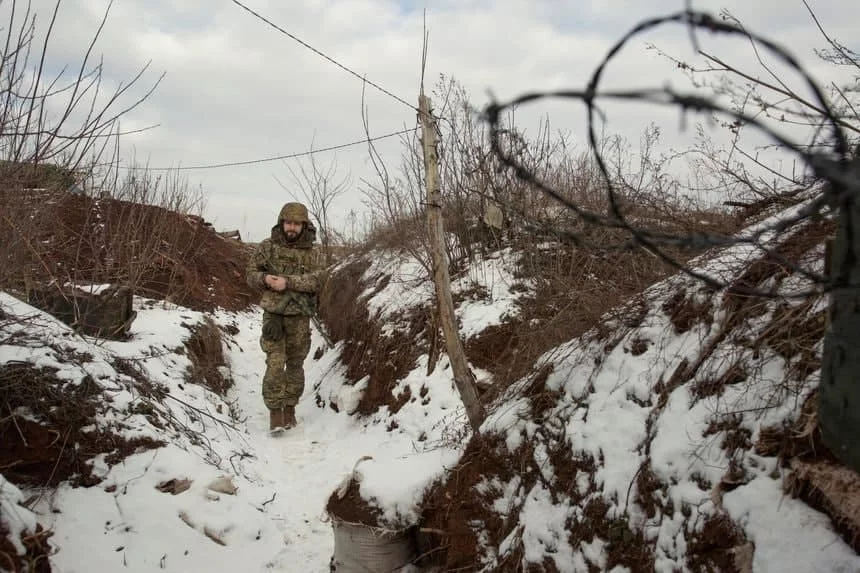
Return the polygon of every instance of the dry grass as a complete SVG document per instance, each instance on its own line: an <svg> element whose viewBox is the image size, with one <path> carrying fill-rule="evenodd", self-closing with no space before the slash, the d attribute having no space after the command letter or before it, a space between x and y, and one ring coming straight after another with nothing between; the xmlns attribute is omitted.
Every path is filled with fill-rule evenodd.
<svg viewBox="0 0 860 573"><path fill-rule="evenodd" d="M860 553L860 476L854 471L841 465L826 461L816 461L810 462L794 459L789 462L791 472L786 480L785 487L788 493L803 500L811 506L829 515L836 529L845 541L856 552Z"/></svg>
<svg viewBox="0 0 860 573"><path fill-rule="evenodd" d="M232 379L224 374L227 364L224 355L220 329L211 318L206 317L203 322L191 328L191 336L186 340L185 344L191 364L186 376L187 381L204 387L214 392L223 398L234 383Z"/></svg>
<svg viewBox="0 0 860 573"><path fill-rule="evenodd" d="M701 293L689 293L682 288L665 301L662 307L663 312L668 316L677 334L682 334L689 331L698 324L711 325L714 311L712 300Z"/></svg>
<svg viewBox="0 0 860 573"><path fill-rule="evenodd" d="M0 238L7 247L0 257L0 287L24 292L55 279L61 284L116 283L131 287L135 294L169 301L198 310L210 310L220 307L229 310L241 310L256 300L256 295L244 283L244 268L249 255L249 249L237 241L223 238L198 219L160 207L106 198L97 199L64 192L33 192L20 190L0 190Z"/></svg>
<svg viewBox="0 0 860 573"><path fill-rule="evenodd" d="M53 533L38 524L35 532L23 532L20 540L25 548L25 555L19 555L15 547L9 539L10 534L1 521L0 523L0 570L10 573L50 573L52 570L49 558L53 551L49 541Z"/></svg>
<svg viewBox="0 0 860 573"><path fill-rule="evenodd" d="M76 385L59 380L51 369L40 369L26 363L8 363L0 367L0 402L4 407L4 415L0 424L0 440L5 445L0 451L0 463L5 477L14 483L35 486L54 486L68 480L72 485L89 486L98 484L101 480L93 474L89 461L99 454L108 454L104 461L109 465L116 464L130 454L139 450L159 447L164 443L147 438L125 439L108 431L91 429L97 414L105 408L100 387L93 379L86 378ZM20 416L19 409L30 412L39 422Z"/></svg>
<svg viewBox="0 0 860 573"><path fill-rule="evenodd" d="M815 391L806 400L797 419L781 425L762 429L754 450L759 454L778 457L788 473L783 485L788 494L802 500L830 517L834 528L855 551L860 553L860 476L840 463L823 443L817 415L818 396Z"/></svg>

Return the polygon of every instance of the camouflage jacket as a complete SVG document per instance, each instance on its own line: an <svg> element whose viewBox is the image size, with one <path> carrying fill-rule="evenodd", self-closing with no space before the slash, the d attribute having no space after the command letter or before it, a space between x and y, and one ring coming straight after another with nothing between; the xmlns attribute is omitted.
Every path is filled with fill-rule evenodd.
<svg viewBox="0 0 860 573"><path fill-rule="evenodd" d="M266 311L284 315L313 314L316 310L316 295L322 288L325 278L325 272L322 255L314 244L314 234L306 228L294 243L287 242L278 224L272 230L271 237L262 241L256 249L249 262L246 271L246 281L252 287L263 290L260 305ZM281 276L287 279L287 290L280 292L274 291L265 285L264 279L266 274Z"/></svg>

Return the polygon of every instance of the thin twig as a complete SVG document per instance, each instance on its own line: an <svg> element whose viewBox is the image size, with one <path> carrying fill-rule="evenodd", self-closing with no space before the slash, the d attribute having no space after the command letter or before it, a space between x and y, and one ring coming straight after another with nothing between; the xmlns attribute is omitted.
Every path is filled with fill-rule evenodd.
<svg viewBox="0 0 860 573"><path fill-rule="evenodd" d="M17 421L17 417L9 404L8 399L5 403L7 408L11 414L11 418L16 429L25 447L30 447Z"/></svg>

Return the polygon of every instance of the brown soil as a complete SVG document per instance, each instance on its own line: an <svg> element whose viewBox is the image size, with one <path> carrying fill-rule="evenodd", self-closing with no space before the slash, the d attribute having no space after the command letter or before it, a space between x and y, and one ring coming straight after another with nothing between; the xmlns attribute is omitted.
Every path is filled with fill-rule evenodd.
<svg viewBox="0 0 860 573"><path fill-rule="evenodd" d="M360 524L377 527L382 525L380 519L383 513L377 508L372 505L360 495L360 484L353 480L349 485L343 498L339 498L336 491L330 495L326 507L327 513L331 516L349 523Z"/></svg>
<svg viewBox="0 0 860 573"><path fill-rule="evenodd" d="M189 382L203 386L223 397L232 386L232 380L222 374L221 368L227 366L223 351L221 330L208 316L204 321L191 329L191 335L185 343L191 365L186 377Z"/></svg>
<svg viewBox="0 0 860 573"><path fill-rule="evenodd" d="M688 541L687 560L687 566L695 573L725 573L740 572L737 565L732 550L745 544L747 540L743 530L727 516L723 514L708 515L701 531L694 532Z"/></svg>
<svg viewBox="0 0 860 573"><path fill-rule="evenodd" d="M222 237L198 217L187 216L158 207L103 198L97 199L70 193L30 193L5 191L0 194L0 204L10 209L9 223L0 223L0 237L8 238L8 247L0 262L5 263L0 274L0 286L25 291L32 285L56 279L61 283L117 283L130 285L137 295L166 300L200 311L216 309L241 310L256 302L257 295L245 284L244 273L251 247L238 241ZM23 221L29 222L27 226L19 225Z"/></svg>
<svg viewBox="0 0 860 573"><path fill-rule="evenodd" d="M744 417L738 415L733 416L724 416L711 420L703 435L703 437L724 433L724 437L720 447L725 450L729 457L732 457L737 450L748 451L753 447L751 442L752 432L746 428L740 427Z"/></svg>
<svg viewBox="0 0 860 573"><path fill-rule="evenodd" d="M428 563L443 566L445 570L474 571L478 562L478 530L487 530L491 536L490 544L500 542L516 515L500 516L491 509L492 493L482 495L474 487L485 479L497 477L503 481L511 479L515 474L517 467L526 460L526 455L518 452L515 458L508 453L501 438L493 435L478 435L470 441L457 467L449 473L445 481L431 489L423 505L423 516L422 531L431 531L422 538L422 551L432 556Z"/></svg>
<svg viewBox="0 0 860 573"><path fill-rule="evenodd" d="M808 397L802 408L800 416L794 422L762 429L754 450L761 455L778 456L783 467L790 469L783 485L788 493L829 516L835 530L856 552L860 553L860 476L840 463L823 442L817 416L817 391Z"/></svg>
<svg viewBox="0 0 860 573"><path fill-rule="evenodd" d="M671 514L674 509L665 505L662 497L658 496L656 492L667 493L668 487L658 479L652 468L650 459L646 459L642 466L638 470L635 482L636 484L636 495L635 499L648 518L652 519L659 514L662 515ZM667 503L672 504L671 499Z"/></svg>
<svg viewBox="0 0 860 573"><path fill-rule="evenodd" d="M632 339L630 343L629 352L634 356L639 356L647 352L650 342L648 339L641 337L637 335L637 336Z"/></svg>
<svg viewBox="0 0 860 573"><path fill-rule="evenodd" d="M326 287L320 298L320 313L329 329L329 334L334 342L344 340L341 360L346 366L346 378L354 384L368 376L367 386L358 405L357 414L370 415L385 405L395 412L413 397L409 394L396 398L393 392L399 381L414 368L418 357L427 351L430 337L436 334L430 327L430 312L425 309L415 309L412 314L394 318L400 322L408 324L408 328L398 332L396 336L390 336L383 333L384 324L369 315L366 303L358 299L368 286L360 279L369 266L369 262L358 260L343 266L331 276ZM384 288L384 282L377 287Z"/></svg>
<svg viewBox="0 0 860 573"><path fill-rule="evenodd" d="M52 533L43 529L41 525L37 525L36 532L22 533L21 540L26 550L25 555L19 555L15 547L9 538L10 533L0 522L0 571L11 573L50 573L52 570L49 559L52 549L48 541Z"/></svg>
<svg viewBox="0 0 860 573"><path fill-rule="evenodd" d="M35 486L54 486L65 481L77 486L92 486L102 481L92 474L92 467L88 462L100 454L109 454L105 460L108 465L114 465L129 455L138 451L163 446L163 442L147 438L125 439L106 431L85 430L103 406L99 404L101 388L92 380L85 380L77 387L58 380L50 370L36 368L31 365L11 363L0 367L0 402L4 407L4 416L0 425L0 440L3 444L0 454L0 463L5 477L14 483ZM38 414L41 420L37 423L13 414L19 407Z"/></svg>

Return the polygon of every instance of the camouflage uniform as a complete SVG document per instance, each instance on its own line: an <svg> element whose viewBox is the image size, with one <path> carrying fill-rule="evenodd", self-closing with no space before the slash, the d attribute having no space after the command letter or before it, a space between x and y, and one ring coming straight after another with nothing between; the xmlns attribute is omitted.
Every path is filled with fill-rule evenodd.
<svg viewBox="0 0 860 573"><path fill-rule="evenodd" d="M264 311L261 346L266 355L266 367L262 392L265 405L272 412L289 409L291 413L304 391L304 378L303 363L310 348L310 317L316 310L316 294L320 291L324 278L322 255L314 245L315 231L308 220L307 209L299 203L287 203L281 210L277 223L272 229L270 238L263 240L256 249L247 267L246 280L250 286L264 290L260 303ZM293 241L289 241L283 231L284 220L304 223L300 235ZM287 289L281 292L269 289L265 283L265 275L277 275L287 279Z"/></svg>

